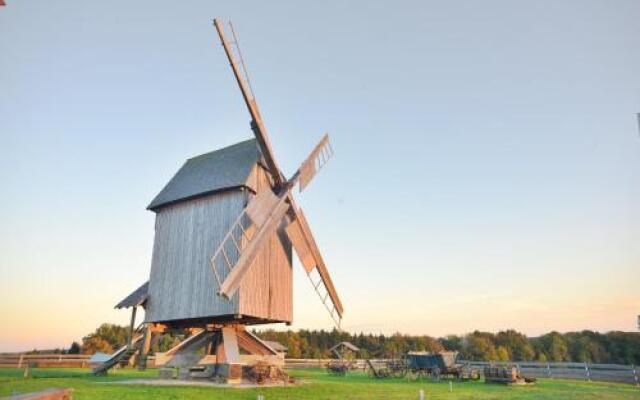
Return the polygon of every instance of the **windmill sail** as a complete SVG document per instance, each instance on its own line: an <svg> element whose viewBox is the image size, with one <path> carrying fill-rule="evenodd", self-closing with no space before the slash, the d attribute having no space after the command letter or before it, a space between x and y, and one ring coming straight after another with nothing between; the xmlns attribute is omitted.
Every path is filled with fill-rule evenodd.
<svg viewBox="0 0 640 400"><path fill-rule="evenodd" d="M231 297L239 287L241 282L264 243L277 229L290 206L286 202L287 190L274 202L269 196L256 196L249 205L242 213L212 257L211 264L215 274L218 278L216 261L222 254L229 270L227 277L220 284L219 294L227 298ZM243 220L246 215L251 219L250 210L255 218L259 216L261 224L254 233L245 237L247 241L246 246L238 245L233 233L238 225L243 232L249 230L243 226ZM234 245L239 254L235 263L229 260L226 256L225 244L230 240L234 241ZM265 203L271 203L270 207Z"/></svg>
<svg viewBox="0 0 640 400"><path fill-rule="evenodd" d="M342 317L343 311L343 307L332 280L304 215L300 208L296 212L296 219L289 226L297 224L300 228L291 229L287 229L287 233L306 271L310 278L315 266L319 277L319 281L314 282L314 288L317 290L321 283L325 289L327 295L322 298L324 304L328 298L331 300L332 306L329 310L333 317L334 312L340 317ZM308 268L312 261L315 265L311 268ZM297 233L301 233L301 237L296 237Z"/></svg>
<svg viewBox="0 0 640 400"><path fill-rule="evenodd" d="M275 195L271 190L266 190L256 195L234 223L211 259L211 265L220 288L218 293L229 299L238 289L244 277L250 268L260 249L273 233L277 231L286 215L289 214L289 223L285 229L287 234L316 290L339 328L343 312L343 307L303 213L296 205L291 190L298 181L300 193L306 188L317 173L333 155L333 150L326 133L290 180L286 180L278 166L257 103L250 85L245 66L232 25L230 26L244 74L240 71L230 44L225 37L224 27L220 20L215 19L214 24L251 117L251 127L262 151L267 168L273 178ZM219 263L226 265L226 276L216 270ZM315 273L319 277L315 282L312 277ZM229 257L227 247L233 255L237 257Z"/></svg>
<svg viewBox="0 0 640 400"><path fill-rule="evenodd" d="M313 251L307 241L299 219L297 218L289 224L285 229L287 236L291 242L301 263L307 274L309 274L316 267L317 263Z"/></svg>
<svg viewBox="0 0 640 400"><path fill-rule="evenodd" d="M342 315L343 309L325 265L303 213L296 207L290 190L304 175L303 171L310 165L323 167L331 156L332 152L324 149L331 148L326 134L315 147L296 173L278 196L268 189L261 192L254 197L236 220L226 235L211 259L211 265L219 286L219 294L229 298L234 294L258 253L263 244L278 228L287 211L291 208L294 219L285 229L307 273L317 268L323 283L338 315ZM218 266L221 262L225 266L229 274L223 280L218 270ZM315 175L319 168L314 170L311 174L306 176L306 185ZM230 257L229 253L235 253L237 257ZM319 156L323 162L318 162Z"/></svg>
<svg viewBox="0 0 640 400"><path fill-rule="evenodd" d="M328 134L325 134L321 140L316 146L309 157L307 159L302 165L300 169L300 193L304 190L315 175L328 161L333 155L333 150L330 144Z"/></svg>
<svg viewBox="0 0 640 400"><path fill-rule="evenodd" d="M217 31L237 82L252 118L251 127L259 143L268 168L278 188L285 182L275 159L274 153L271 146L266 129L263 123L255 98L252 93L246 79L240 71L231 48L225 37L224 28L222 23L217 17L214 21L214 25ZM236 47L239 49L236 38Z"/></svg>

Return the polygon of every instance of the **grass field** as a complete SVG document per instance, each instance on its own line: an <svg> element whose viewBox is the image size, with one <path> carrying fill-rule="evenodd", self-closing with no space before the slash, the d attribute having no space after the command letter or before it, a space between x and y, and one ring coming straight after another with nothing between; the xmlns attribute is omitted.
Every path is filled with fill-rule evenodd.
<svg viewBox="0 0 640 400"><path fill-rule="evenodd" d="M255 399L258 394L264 395L266 400L289 399L418 399L418 390L423 389L427 399L472 399L476 400L495 399L640 399L640 388L631 385L560 380L542 380L534 386L512 387L489 385L482 382L453 382L453 392L449 391L449 382L409 381L398 379L376 380L362 374L352 374L345 378L327 375L325 371L318 369L294 370L290 373L303 382L294 387L282 388L234 389L208 387L166 387L143 385L124 385L116 383L133 378L153 378L157 376L157 369L140 372L129 369L116 371L105 377L94 377L85 369L33 369L31 378L23 379L21 369L0 369L0 397L18 393L24 393L52 387L74 387L74 399L130 399Z"/></svg>

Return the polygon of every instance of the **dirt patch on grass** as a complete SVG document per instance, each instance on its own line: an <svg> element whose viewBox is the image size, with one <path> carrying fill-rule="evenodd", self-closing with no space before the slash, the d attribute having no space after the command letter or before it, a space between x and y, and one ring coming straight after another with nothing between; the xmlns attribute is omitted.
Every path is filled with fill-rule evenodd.
<svg viewBox="0 0 640 400"><path fill-rule="evenodd" d="M165 386L180 386L203 387L230 388L243 389L277 387L294 387L299 386L305 382L297 378L296 383L287 383L281 382L262 384L248 381L239 383L222 383L206 380L194 380L168 379L148 378L146 379L131 379L108 382L100 382L100 384L131 385L142 385Z"/></svg>

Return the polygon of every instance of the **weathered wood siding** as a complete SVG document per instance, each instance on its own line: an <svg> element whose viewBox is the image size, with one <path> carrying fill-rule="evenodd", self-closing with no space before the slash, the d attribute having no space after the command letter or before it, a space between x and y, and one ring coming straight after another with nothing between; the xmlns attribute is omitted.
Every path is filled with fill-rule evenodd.
<svg viewBox="0 0 640 400"><path fill-rule="evenodd" d="M246 194L238 190L226 192L176 204L163 208L156 215L155 235L146 316L146 321L162 321L234 314L238 314L238 294L227 300L217 294L218 286L210 265L210 258L226 233L244 207ZM226 273L219 278L226 278Z"/></svg>
<svg viewBox="0 0 640 400"><path fill-rule="evenodd" d="M242 315L266 316L270 319L284 321L291 321L293 312L292 305L292 250L290 242L281 228L279 233L272 235L265 246L261 251L245 276L240 288L239 309ZM257 192L270 187L271 183L270 177L262 167L256 166L249 177L247 185Z"/></svg>
<svg viewBox="0 0 640 400"><path fill-rule="evenodd" d="M252 195L248 190L234 190L179 203L160 209L156 216L156 228L149 287L149 298L147 303L146 320L154 322L195 318L203 318L237 314L271 320L292 321L292 275L291 244L282 232L273 235L257 257L243 281L237 293L229 300L217 294L219 286L210 266L210 259L225 235ZM256 166L247 180L247 186L256 191L261 190L270 184L269 178L262 167ZM221 281L226 278L227 272L225 268L217 268Z"/></svg>

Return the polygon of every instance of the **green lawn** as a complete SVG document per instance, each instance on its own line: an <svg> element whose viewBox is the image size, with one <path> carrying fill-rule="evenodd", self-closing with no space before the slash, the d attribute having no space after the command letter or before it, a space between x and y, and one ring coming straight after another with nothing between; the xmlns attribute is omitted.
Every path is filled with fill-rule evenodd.
<svg viewBox="0 0 640 400"><path fill-rule="evenodd" d="M107 377L94 377L85 369L33 369L31 378L23 379L21 369L0 369L0 397L16 393L24 393L52 387L74 387L74 399L81 399L255 399L258 394L264 395L266 400L287 399L418 399L418 390L423 389L427 399L577 399L640 399L640 388L631 385L559 380L542 380L534 386L511 387L486 384L482 382L453 382L453 392L449 391L449 382L411 381L400 379L376 380L365 375L354 373L345 378L327 375L325 371L319 369L293 370L292 375L306 383L286 388L230 389L207 387L160 387L140 385L123 385L105 382L116 382L134 378L152 378L157 376L157 369L140 372L129 369L113 371Z"/></svg>

